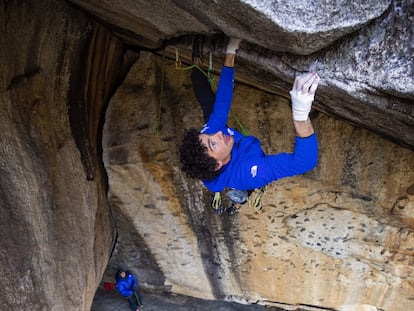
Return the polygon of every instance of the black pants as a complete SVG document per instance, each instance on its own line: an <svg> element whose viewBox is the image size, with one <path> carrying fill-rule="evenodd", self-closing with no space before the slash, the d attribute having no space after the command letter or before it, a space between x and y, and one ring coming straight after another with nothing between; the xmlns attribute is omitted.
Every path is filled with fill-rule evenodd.
<svg viewBox="0 0 414 311"><path fill-rule="evenodd" d="M207 77L198 69L194 68L191 73L191 77L193 88L194 93L202 109L203 113L204 121L207 122L209 117L213 110L215 99L215 95L211 88L210 84Z"/></svg>
<svg viewBox="0 0 414 311"><path fill-rule="evenodd" d="M137 308L141 306L142 306L142 297L138 291L137 289L134 294L127 298L130 306L131 308L131 310L136 311Z"/></svg>

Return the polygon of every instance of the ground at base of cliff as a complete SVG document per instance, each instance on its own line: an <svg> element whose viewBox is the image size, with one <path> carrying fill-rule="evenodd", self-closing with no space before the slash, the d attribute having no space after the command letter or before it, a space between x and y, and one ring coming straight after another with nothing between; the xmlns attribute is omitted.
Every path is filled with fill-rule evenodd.
<svg viewBox="0 0 414 311"><path fill-rule="evenodd" d="M141 292L143 299L143 307L139 310L144 311L209 311L213 310L218 311L282 311L282 309L271 307L271 308L259 305L246 305L222 301L216 301L204 300L185 296L168 294ZM131 311L127 300L120 296L120 294L114 289L107 291L98 287L91 310L92 311Z"/></svg>

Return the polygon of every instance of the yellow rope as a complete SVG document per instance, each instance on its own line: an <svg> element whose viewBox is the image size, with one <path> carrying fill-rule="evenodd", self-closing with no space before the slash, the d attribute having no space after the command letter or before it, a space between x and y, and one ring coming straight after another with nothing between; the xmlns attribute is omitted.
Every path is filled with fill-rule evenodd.
<svg viewBox="0 0 414 311"><path fill-rule="evenodd" d="M179 58L178 49L177 47L176 49L176 53L175 68L178 70L189 70L195 68L199 70L208 80L211 86L213 91L216 92L217 88L217 84L215 78L213 77L211 77L210 73L212 69L212 67L210 64L209 69L207 72L204 70L199 66L195 64L190 65L192 66L182 67L182 63Z"/></svg>

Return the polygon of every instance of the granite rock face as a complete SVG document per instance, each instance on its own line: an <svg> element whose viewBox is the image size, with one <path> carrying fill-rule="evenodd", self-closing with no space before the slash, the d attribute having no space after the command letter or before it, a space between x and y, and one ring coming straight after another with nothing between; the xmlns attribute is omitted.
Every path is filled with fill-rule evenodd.
<svg viewBox="0 0 414 311"><path fill-rule="evenodd" d="M297 71L317 71L323 79L321 83L319 99L316 105L318 109L363 128L367 128L414 151L414 71L414 21L414 6L412 0L394 1L286 1L122 1L69 0L104 22L127 43L133 46L156 50L174 59L176 47L180 49L182 60L190 61L190 45L184 35L201 33L214 38L216 44L214 56L219 59L225 44L222 34L241 38L245 42L239 54L238 65L239 71L248 84L286 96L291 81Z"/></svg>
<svg viewBox="0 0 414 311"><path fill-rule="evenodd" d="M96 290L102 280L113 280L114 269L122 265L130 267L148 290L162 290L196 297L291 307L297 306L346 310L411 310L413 305L414 151L413 92L413 1L382 1L348 2L308 1L281 7L281 1L83 1L42 0L38 1L3 1L0 5L0 128L0 281L0 310L89 310ZM293 133L287 96L296 71L317 70L323 79L317 93L312 119L320 140L320 160L317 168L306 175L279 181L269 186L264 199L264 209L257 211L244 207L234 218L214 216L209 207L210 197L199 182L187 179L180 171L177 155L177 144L185 127L202 125L201 113L193 96L186 66L191 57L191 35L196 33L214 39L213 72L219 73L227 35L239 36L244 40L237 57L237 82L234 111L250 133L260 138L266 152L290 151L292 146ZM183 64L176 69L176 51Z"/></svg>
<svg viewBox="0 0 414 311"><path fill-rule="evenodd" d="M0 81L0 231L2 237L0 243L0 310L89 310L97 287L108 262L115 236L115 228L106 197L105 174L97 146L100 146L101 120L105 95L109 91L123 58L122 43L106 30L66 3L57 1L15 2L5 1L0 6L1 33L0 40L0 66L2 74ZM95 71L100 66L105 70ZM105 79L105 86L99 83ZM94 56L98 49L102 52Z"/></svg>
<svg viewBox="0 0 414 311"><path fill-rule="evenodd" d="M244 206L236 216L215 216L210 207L210 196L200 183L186 178L179 170L177 145L183 128L202 125L201 111L192 92L189 71L175 69L175 63L146 53L142 53L108 106L104 131L104 160L109 180L109 201L119 211L115 215L116 223L129 225L120 225L118 242L104 278L108 282L118 266L128 266L137 274L143 287L160 286L165 290L196 297L265 304L286 308L293 306L331 308L337 310L403 310L412 307L414 271L413 204L414 156L412 152L363 129L359 129L321 113L312 117L320 142L320 158L318 167L306 175L276 181L267 188L262 211ZM238 84L235 88L233 111L249 133L260 138L266 152L291 151L293 137L289 103L286 99ZM235 120L230 119L230 124L237 127Z"/></svg>
<svg viewBox="0 0 414 311"><path fill-rule="evenodd" d="M73 3L93 14L115 28L117 32L124 40L133 45L140 46L144 44L146 48L159 48L160 41L183 34L204 32L209 33L224 31L227 35L239 37L273 51L307 55L317 51L331 44L335 41L361 28L382 15L391 5L391 0L349 1L328 1L324 0L316 1L256 1L252 0L232 1L205 1L201 0L191 1L157 0L149 2L125 0L116 2L110 1L86 0L69 0Z"/></svg>

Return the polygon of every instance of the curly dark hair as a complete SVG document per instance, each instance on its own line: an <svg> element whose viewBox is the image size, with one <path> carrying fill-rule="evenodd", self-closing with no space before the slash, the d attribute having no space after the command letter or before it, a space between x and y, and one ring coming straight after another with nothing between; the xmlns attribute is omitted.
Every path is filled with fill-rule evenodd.
<svg viewBox="0 0 414 311"><path fill-rule="evenodd" d="M207 151L207 147L203 145L199 137L199 132L195 128L191 128L185 131L182 143L179 149L180 153L180 158L182 166L182 171L186 173L189 177L202 180L210 180L215 178L219 173L219 172L215 170L217 166L217 161L212 157L208 155Z"/></svg>

